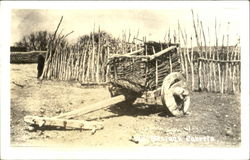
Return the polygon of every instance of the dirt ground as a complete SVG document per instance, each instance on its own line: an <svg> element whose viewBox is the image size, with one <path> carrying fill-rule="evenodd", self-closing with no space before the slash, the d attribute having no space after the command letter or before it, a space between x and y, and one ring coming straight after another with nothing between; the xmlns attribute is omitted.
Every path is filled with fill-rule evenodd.
<svg viewBox="0 0 250 160"><path fill-rule="evenodd" d="M189 110L190 114L181 118L169 117L166 113L159 100L146 103L144 99L140 98L135 102L133 106L125 106L117 105L111 106L107 109L103 109L86 115L74 118L76 119L102 122L105 128L97 131L92 135L90 130L38 130L33 132L29 132L23 118L28 115L45 116L52 117L99 101L110 97L109 93L106 87L82 87L79 83L73 82L45 81L40 82L36 78L36 64L11 64L11 142L12 146L61 146L72 147L76 146L93 147L126 147L149 146L174 146L219 147L236 147L240 145L241 140L240 136L241 132L240 115L240 102L239 95L235 95L201 92L191 92L191 104Z"/></svg>

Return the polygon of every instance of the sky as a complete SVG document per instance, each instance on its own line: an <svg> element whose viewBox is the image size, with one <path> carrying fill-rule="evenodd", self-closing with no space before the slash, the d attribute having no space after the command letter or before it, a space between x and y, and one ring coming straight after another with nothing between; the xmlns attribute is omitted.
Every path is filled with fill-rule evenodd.
<svg viewBox="0 0 250 160"><path fill-rule="evenodd" d="M68 39L73 42L80 36L85 34L89 34L95 28L97 32L98 26L103 30L106 31L119 38L124 30L128 35L129 29L132 36L136 35L139 29L139 38L146 36L148 40L163 41L166 34L170 30L171 36L175 31L178 32L178 20L182 29L186 31L188 37L194 36L194 30L193 26L191 8L173 9L164 9L90 9L78 10L80 9L71 10L59 9L61 10L49 9L13 9L11 12L11 45L20 40L24 36L37 31L46 30L53 32L56 28L61 16L63 16L63 21L59 30L63 30L64 35L74 30L74 33L69 36ZM206 9L202 8L193 8L196 17L198 15L200 20L202 21L206 36L211 38L211 42L214 42L215 34L214 25L215 27L215 18L220 25L220 29L218 29L219 36L222 40L222 35L229 34L230 43L235 44L240 34L240 26L242 22L240 18L241 12L240 8L229 8L223 7L219 8L207 7ZM209 29L210 36L208 36L208 27Z"/></svg>

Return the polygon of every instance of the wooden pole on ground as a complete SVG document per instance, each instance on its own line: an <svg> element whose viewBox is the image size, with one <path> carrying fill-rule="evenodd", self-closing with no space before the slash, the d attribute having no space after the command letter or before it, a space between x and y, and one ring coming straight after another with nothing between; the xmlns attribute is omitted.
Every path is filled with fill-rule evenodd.
<svg viewBox="0 0 250 160"><path fill-rule="evenodd" d="M47 117L29 116L25 116L24 119L25 122L32 126L36 125L40 127L52 127L50 126L58 127L62 127L66 129L77 129L94 130L103 129L103 124L99 122L93 122L81 120L76 120L60 119L53 117L51 118Z"/></svg>
<svg viewBox="0 0 250 160"><path fill-rule="evenodd" d="M64 113L58 116L53 117L55 118L63 118L68 119L82 115L93 112L97 110L103 109L108 107L108 106L116 104L122 102L126 100L125 97L126 96L120 95L119 96L113 97L106 100L101 101L97 103L87 106L83 107L80 107L80 108L70 112Z"/></svg>

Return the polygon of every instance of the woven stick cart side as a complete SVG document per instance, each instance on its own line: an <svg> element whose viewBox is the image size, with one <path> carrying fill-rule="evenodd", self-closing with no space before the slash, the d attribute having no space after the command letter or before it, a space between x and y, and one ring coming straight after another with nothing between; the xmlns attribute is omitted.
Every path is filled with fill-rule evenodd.
<svg viewBox="0 0 250 160"><path fill-rule="evenodd" d="M110 85L109 89L111 96L124 95L126 98L126 104L131 104L139 97L145 92L149 92L150 91L162 96L163 105L166 106L168 111L174 115L181 115L181 113L177 112L172 113L172 110L176 110L176 107L183 111L183 109L185 108L184 114L188 107L184 108L186 99L176 98L179 97L174 95L178 93L181 89L185 87L185 79L181 73L180 55L177 53L179 44L169 44L163 43L149 42L144 44L142 49L130 53L122 54L116 54L112 55L109 59L109 78L111 86ZM163 94L170 96L172 96L172 98L175 103L175 105L167 103L168 99L172 99L165 97L165 99ZM183 91L184 97L188 97L188 91L185 89ZM171 89L175 83L180 84L175 87L182 87L177 89ZM163 90L171 90L171 92L167 92ZM191 100L187 98L188 102ZM190 105L187 102L186 105Z"/></svg>

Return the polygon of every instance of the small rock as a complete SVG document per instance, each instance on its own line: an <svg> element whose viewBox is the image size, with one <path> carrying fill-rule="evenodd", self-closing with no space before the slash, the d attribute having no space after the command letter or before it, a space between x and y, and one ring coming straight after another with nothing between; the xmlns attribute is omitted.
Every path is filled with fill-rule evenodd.
<svg viewBox="0 0 250 160"><path fill-rule="evenodd" d="M185 131L189 131L188 132L190 131L190 127L188 128L183 127L184 132Z"/></svg>
<svg viewBox="0 0 250 160"><path fill-rule="evenodd" d="M225 115L226 118L230 116L226 115Z"/></svg>
<svg viewBox="0 0 250 160"><path fill-rule="evenodd" d="M19 124L20 122L20 120L18 120L17 119L16 124Z"/></svg>
<svg viewBox="0 0 250 160"><path fill-rule="evenodd" d="M38 126L41 127L45 124L45 120L41 121L39 121Z"/></svg>
<svg viewBox="0 0 250 160"><path fill-rule="evenodd" d="M91 135L94 135L96 133L96 129L94 127L91 131Z"/></svg>
<svg viewBox="0 0 250 160"><path fill-rule="evenodd" d="M123 125L119 123L118 125L121 126Z"/></svg>
<svg viewBox="0 0 250 160"><path fill-rule="evenodd" d="M139 143L139 140L138 140L133 136L128 140L137 144Z"/></svg>
<svg viewBox="0 0 250 160"><path fill-rule="evenodd" d="M231 129L227 129L226 132L226 136L228 136L232 137L233 135L233 133Z"/></svg>
<svg viewBox="0 0 250 160"><path fill-rule="evenodd" d="M36 128L32 126L28 126L27 130L28 128L28 131L34 131L35 129Z"/></svg>
<svg viewBox="0 0 250 160"><path fill-rule="evenodd" d="M140 119L146 119L144 118L146 117L142 116L137 117Z"/></svg>
<svg viewBox="0 0 250 160"><path fill-rule="evenodd" d="M146 105L145 104L144 109L148 109L149 107L150 106Z"/></svg>
<svg viewBox="0 0 250 160"><path fill-rule="evenodd" d="M38 136L40 136L44 134L44 132L43 131L39 131L38 134Z"/></svg>
<svg viewBox="0 0 250 160"><path fill-rule="evenodd" d="M51 136L42 134L41 136L43 136L40 138L51 138L49 137Z"/></svg>
<svg viewBox="0 0 250 160"><path fill-rule="evenodd" d="M191 112L188 112L188 111L184 114L187 115L191 115Z"/></svg>
<svg viewBox="0 0 250 160"><path fill-rule="evenodd" d="M41 107L40 109L40 113L43 114L45 113L46 109L45 109Z"/></svg>
<svg viewBox="0 0 250 160"><path fill-rule="evenodd" d="M57 109L56 112L58 114L59 114L63 111L61 109Z"/></svg>

